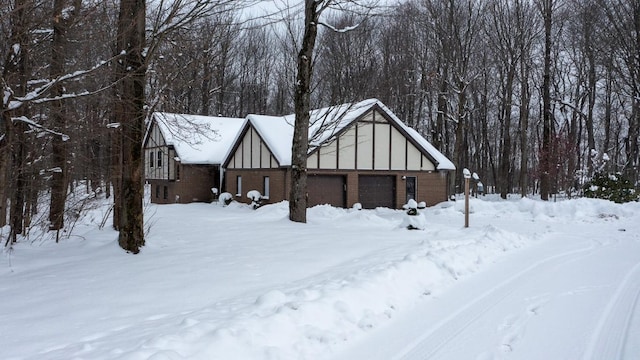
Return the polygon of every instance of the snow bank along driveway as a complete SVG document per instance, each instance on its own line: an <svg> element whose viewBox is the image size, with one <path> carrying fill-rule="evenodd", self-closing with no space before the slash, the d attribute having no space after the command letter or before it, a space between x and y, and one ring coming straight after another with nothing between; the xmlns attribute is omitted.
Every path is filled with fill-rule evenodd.
<svg viewBox="0 0 640 360"><path fill-rule="evenodd" d="M148 206L147 223L152 224L146 246L138 256L123 254L117 247L115 232L94 230L101 219L101 210L84 218L71 237L60 244L23 242L0 258L0 333L12 335L0 337L0 359L515 359L585 359L640 358L640 204L616 205L608 202L583 199L551 203L530 200L496 201L472 200L471 228L464 229L460 203L446 203L426 210L428 230L410 231L400 228L404 212L385 209L356 211L321 206L309 209L308 225L289 223L286 204L270 205L254 211L240 204L225 208L207 204Z"/></svg>

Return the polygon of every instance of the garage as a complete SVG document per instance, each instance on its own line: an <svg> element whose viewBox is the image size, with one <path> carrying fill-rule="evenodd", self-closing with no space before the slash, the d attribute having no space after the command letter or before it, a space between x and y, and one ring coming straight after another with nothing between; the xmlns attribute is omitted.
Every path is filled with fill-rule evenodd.
<svg viewBox="0 0 640 360"><path fill-rule="evenodd" d="M359 175L359 202L362 204L363 208L370 209L378 207L385 207L393 209L395 208L395 176L365 175Z"/></svg>
<svg viewBox="0 0 640 360"><path fill-rule="evenodd" d="M307 181L308 201L308 206L311 207L316 205L327 204L337 207L346 207L345 177L340 175L308 175Z"/></svg>

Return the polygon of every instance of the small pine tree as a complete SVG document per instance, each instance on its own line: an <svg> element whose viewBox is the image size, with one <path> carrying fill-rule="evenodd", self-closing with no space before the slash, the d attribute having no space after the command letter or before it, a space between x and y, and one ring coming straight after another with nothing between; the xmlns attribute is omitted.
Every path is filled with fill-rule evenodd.
<svg viewBox="0 0 640 360"><path fill-rule="evenodd" d="M632 183L627 179L623 177L620 173L610 174L599 172L594 175L593 179L584 185L584 197L604 199L613 201L617 203L623 203L633 201L638 201L639 197Z"/></svg>

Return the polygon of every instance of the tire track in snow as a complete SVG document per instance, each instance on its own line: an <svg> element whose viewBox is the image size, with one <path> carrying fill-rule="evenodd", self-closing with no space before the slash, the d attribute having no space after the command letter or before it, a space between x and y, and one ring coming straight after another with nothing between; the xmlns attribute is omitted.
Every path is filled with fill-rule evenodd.
<svg viewBox="0 0 640 360"><path fill-rule="evenodd" d="M429 329L397 355L393 360L419 360L430 359L439 352L450 342L487 312L496 306L521 286L522 280L528 276L535 276L535 270L543 266L558 265L587 256L598 246L594 244L588 247L570 251L548 257L538 261L519 272L513 275L494 287L483 293L474 300L450 315Z"/></svg>
<svg viewBox="0 0 640 360"><path fill-rule="evenodd" d="M623 359L626 342L629 337L629 333L634 316L638 310L638 304L640 297L640 263L638 263L628 272L616 290L603 312L593 334L583 357L584 360L595 359Z"/></svg>

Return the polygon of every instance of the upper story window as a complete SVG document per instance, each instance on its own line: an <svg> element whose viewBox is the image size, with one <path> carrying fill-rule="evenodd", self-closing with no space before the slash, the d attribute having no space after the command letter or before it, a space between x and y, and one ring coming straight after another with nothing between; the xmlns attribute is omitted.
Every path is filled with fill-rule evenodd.
<svg viewBox="0 0 640 360"><path fill-rule="evenodd" d="M162 151L158 151L157 156L157 167L162 167Z"/></svg>
<svg viewBox="0 0 640 360"><path fill-rule="evenodd" d="M152 151L151 150L149 157L150 155L149 162L150 168L153 168L154 166L155 161L154 156L155 153Z"/></svg>

